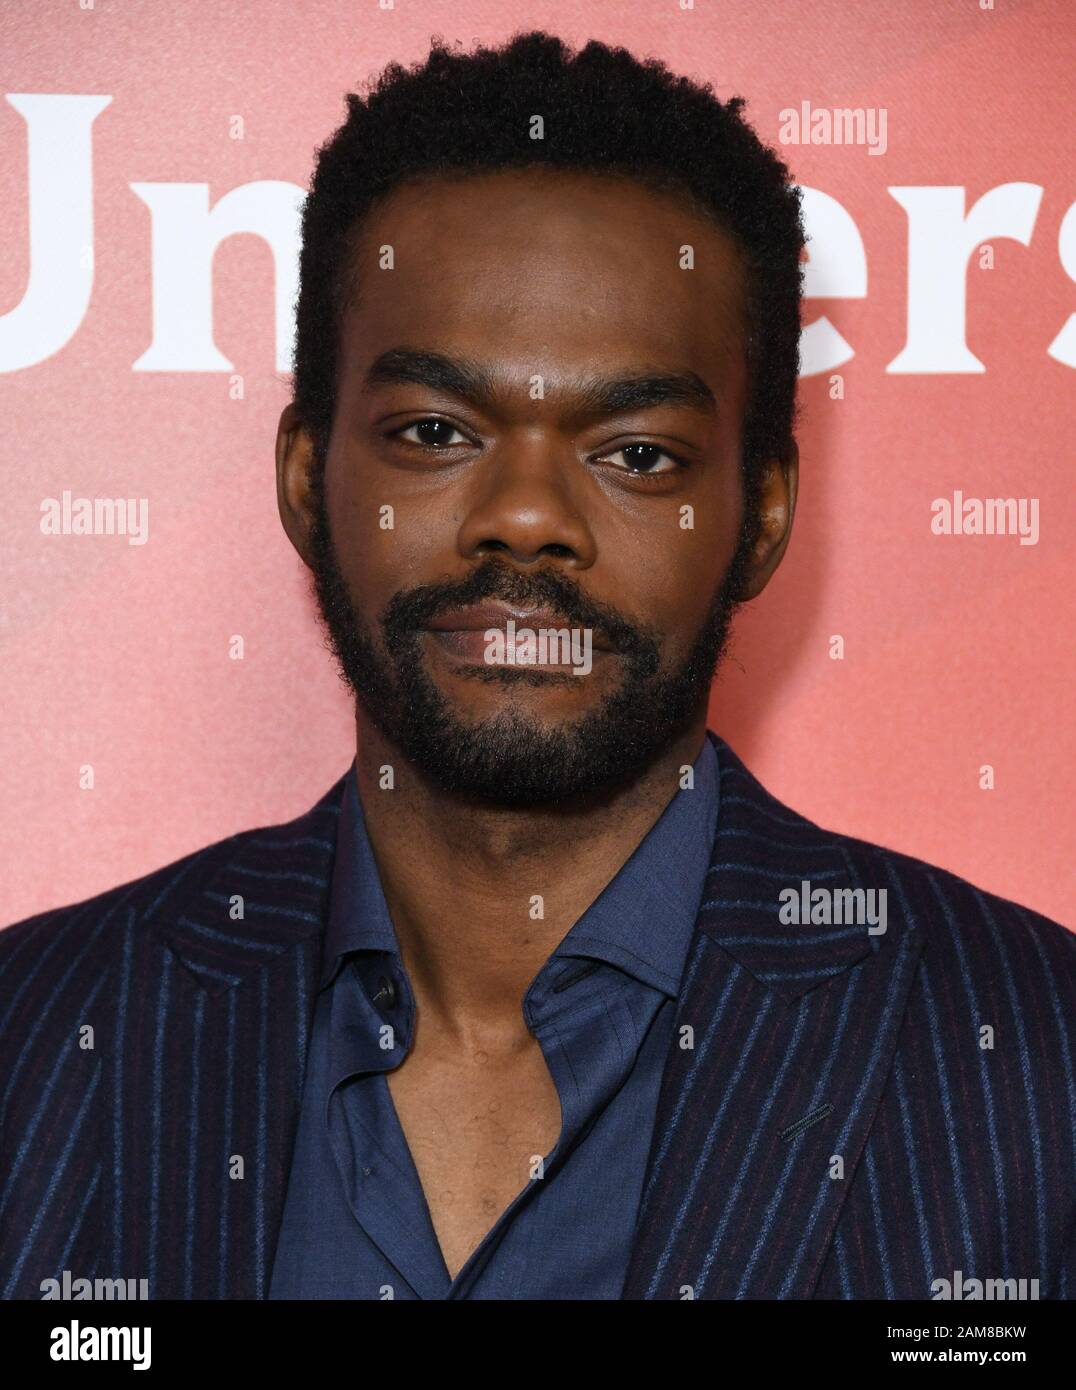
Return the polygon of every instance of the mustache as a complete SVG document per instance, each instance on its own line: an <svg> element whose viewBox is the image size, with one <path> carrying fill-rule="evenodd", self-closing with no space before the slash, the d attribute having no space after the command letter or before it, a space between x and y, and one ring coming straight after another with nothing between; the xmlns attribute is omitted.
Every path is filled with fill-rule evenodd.
<svg viewBox="0 0 1076 1390"><path fill-rule="evenodd" d="M525 607L546 607L563 616L571 626L590 629L616 650L651 660L658 654L656 634L625 619L609 606L587 598L577 586L556 570L540 570L525 574L496 560L484 563L458 582L433 583L398 592L389 602L381 618L387 646L392 649L411 641L414 632L442 612L490 599Z"/></svg>

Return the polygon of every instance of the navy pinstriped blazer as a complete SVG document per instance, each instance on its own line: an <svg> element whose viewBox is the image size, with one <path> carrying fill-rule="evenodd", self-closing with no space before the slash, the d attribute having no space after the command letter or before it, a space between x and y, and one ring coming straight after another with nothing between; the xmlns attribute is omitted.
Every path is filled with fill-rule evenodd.
<svg viewBox="0 0 1076 1390"><path fill-rule="evenodd" d="M931 1298L935 1280L1037 1279L1040 1298L1073 1297L1076 1196L1076 938L1059 925L921 862L818 827L775 800L712 733L720 765L720 812L709 875L679 998L677 1039L666 1065L624 1298ZM0 931L0 1296L37 1299L47 1277L148 1278L151 1298L264 1299L280 1225L316 988L342 779L308 813L285 825L242 832L129 884ZM887 889L887 928L778 924L778 893L805 880L816 887ZM245 921L229 920L235 894L245 899Z"/></svg>

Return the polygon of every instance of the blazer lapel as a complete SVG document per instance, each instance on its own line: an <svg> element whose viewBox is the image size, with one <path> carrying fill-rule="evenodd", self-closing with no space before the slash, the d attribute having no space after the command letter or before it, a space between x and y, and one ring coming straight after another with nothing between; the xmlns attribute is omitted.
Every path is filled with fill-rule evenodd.
<svg viewBox="0 0 1076 1390"><path fill-rule="evenodd" d="M111 1066L102 1093L108 1117L103 1210L103 1274L148 1280L151 1299L249 1299L266 1297L285 1194L312 1019L343 778L305 815L286 825L241 834L182 862L143 920L129 927L116 995L118 1002Z"/></svg>
<svg viewBox="0 0 1076 1390"><path fill-rule="evenodd" d="M676 1037L665 1069L624 1298L806 1298L813 1292L887 1077L922 942L914 905L864 845L832 836L772 798L724 743L711 733L721 770L717 835L679 1001ZM885 932L823 918L825 909L809 896L818 890L887 890L885 898L862 900L886 907ZM803 905L805 883L812 921L788 922L791 894Z"/></svg>

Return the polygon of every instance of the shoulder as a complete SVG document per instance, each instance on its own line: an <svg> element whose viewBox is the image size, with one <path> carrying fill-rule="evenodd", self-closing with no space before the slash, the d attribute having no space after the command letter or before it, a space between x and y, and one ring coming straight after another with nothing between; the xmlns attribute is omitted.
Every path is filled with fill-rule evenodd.
<svg viewBox="0 0 1076 1390"><path fill-rule="evenodd" d="M1076 1095L1076 933L1033 909L988 891L942 868L871 845L865 850L874 854L892 876L915 891L919 905L916 921L925 941L916 983L921 1017L938 1019L938 1045L944 1046L944 1034L962 1019L979 1039L979 1048L999 1049L994 1055L1010 1059L1009 1077L1032 1096L1055 1095L1056 1113L1073 1115Z"/></svg>
<svg viewBox="0 0 1076 1390"><path fill-rule="evenodd" d="M1055 920L933 864L866 841L835 834L834 843L860 871L860 881L887 889L890 922L905 923L918 933L923 946L913 984L913 1021L926 1027L936 1048L945 1048L953 1034L977 1037L979 1048L998 1049L1013 1063L1010 1075L1024 1085L1052 1092L1067 1112L1076 1100L1076 934Z"/></svg>
<svg viewBox="0 0 1076 1390"><path fill-rule="evenodd" d="M0 931L0 1019L12 1020L33 1005L32 996L61 990L68 973L101 973L114 959L126 929L147 920L157 906L184 890L197 891L250 832L242 832L190 853L158 869L77 902L38 913Z"/></svg>
<svg viewBox="0 0 1076 1390"><path fill-rule="evenodd" d="M0 969L37 944L59 931L69 934L71 946L88 941L102 923L130 913L141 918L180 885L204 881L228 855L255 831L244 831L203 847L157 869L74 903L41 912L0 930Z"/></svg>
<svg viewBox="0 0 1076 1390"><path fill-rule="evenodd" d="M945 973L965 989L1006 999L1014 1009L1042 1009L1053 1019L1062 1011L1071 1034L1076 1007L1076 932L1024 905L989 891L944 868L893 849L820 826L770 794L721 739L714 738L722 769L721 803L741 825L753 825L770 846L759 851L774 875L808 864L823 865L830 878L886 894L889 922L920 933L928 975Z"/></svg>
<svg viewBox="0 0 1076 1390"><path fill-rule="evenodd" d="M199 896L223 868L253 853L287 859L291 846L298 851L313 840L326 845L333 836L333 815L344 779L340 779L307 811L290 821L247 829L204 846L150 872L75 903L44 911L0 930L0 1019L7 1015L12 1001L33 986L52 989L76 962L100 970L113 961L128 928L141 929L160 916L174 917L183 911L183 905Z"/></svg>
<svg viewBox="0 0 1076 1390"><path fill-rule="evenodd" d="M1076 992L1076 934L1060 923L1024 905L983 888L949 870L883 846L836 833L832 839L855 864L865 867L877 885L887 887L890 899L922 930L932 959L944 954L967 976L989 976L1020 989L1037 982L1046 973L1070 992Z"/></svg>

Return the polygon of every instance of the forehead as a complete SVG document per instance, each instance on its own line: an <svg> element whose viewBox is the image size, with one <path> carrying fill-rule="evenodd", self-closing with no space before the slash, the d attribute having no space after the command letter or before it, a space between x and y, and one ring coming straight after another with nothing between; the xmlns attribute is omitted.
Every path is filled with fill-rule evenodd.
<svg viewBox="0 0 1076 1390"><path fill-rule="evenodd" d="M342 370L347 375L363 370L375 356L404 342L446 352L460 352L510 376L540 373L550 379L603 365L642 363L696 371L720 396L734 389L744 373L746 279L741 253L729 235L696 210L688 194L654 189L630 178L542 168L420 178L396 188L369 211L355 240L351 303L342 326ZM385 248L391 248L391 269L387 267Z"/></svg>

